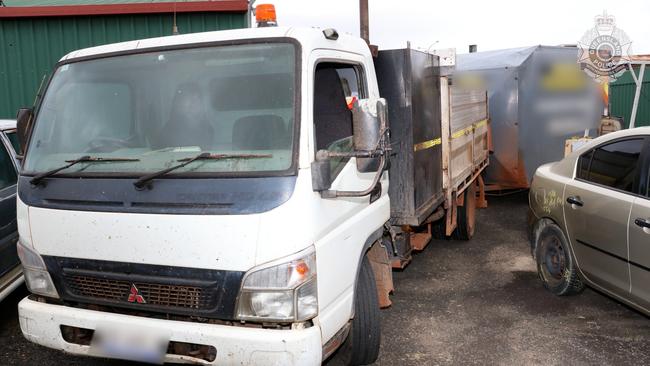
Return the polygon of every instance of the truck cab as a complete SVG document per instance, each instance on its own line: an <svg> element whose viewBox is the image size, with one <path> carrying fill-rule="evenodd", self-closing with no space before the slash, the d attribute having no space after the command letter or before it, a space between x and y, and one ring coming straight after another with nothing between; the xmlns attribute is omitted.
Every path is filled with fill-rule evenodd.
<svg viewBox="0 0 650 366"><path fill-rule="evenodd" d="M375 279L367 253L380 243L390 216L389 184L383 150L371 148L388 132L378 129L382 106L371 53L364 40L330 30L273 27L181 35L121 43L74 51L61 59L35 109L19 116L19 132L27 146L18 182L17 214L20 239L18 248L31 294L19 304L21 330L32 342L71 353L146 361L209 364L318 364L341 346L347 364L369 363L377 357L379 341ZM361 120L376 136L360 154L366 133Z"/></svg>

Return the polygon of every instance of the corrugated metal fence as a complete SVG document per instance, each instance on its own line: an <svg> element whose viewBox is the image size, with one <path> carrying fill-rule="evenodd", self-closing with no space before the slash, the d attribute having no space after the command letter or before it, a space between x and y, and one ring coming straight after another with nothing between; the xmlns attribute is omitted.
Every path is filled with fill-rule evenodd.
<svg viewBox="0 0 650 366"><path fill-rule="evenodd" d="M170 14L141 14L139 15L123 15L21 18L0 19L0 118L14 118L16 111L19 107L32 105L38 88L44 75L51 72L54 64L63 56L72 50L104 44L137 39L171 35L174 16ZM177 13L177 22L180 33L189 33L246 27L246 15L242 13L211 13Z"/></svg>
<svg viewBox="0 0 650 366"><path fill-rule="evenodd" d="M636 85L629 71L624 73L621 77L614 82L610 84L610 115L624 118L624 127L627 128L631 119L631 113L636 89ZM636 127L643 126L650 126L650 69L646 69L644 80L639 101L637 114L635 124ZM638 74L638 70L634 71Z"/></svg>

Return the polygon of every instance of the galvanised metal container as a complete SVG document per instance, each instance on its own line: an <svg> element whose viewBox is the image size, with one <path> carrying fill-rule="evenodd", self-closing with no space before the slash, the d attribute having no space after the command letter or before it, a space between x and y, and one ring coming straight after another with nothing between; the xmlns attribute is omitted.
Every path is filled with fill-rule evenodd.
<svg viewBox="0 0 650 366"><path fill-rule="evenodd" d="M594 137L604 108L598 86L580 70L578 63L578 49L574 47L535 46L457 55L456 72L471 74L485 82L488 93L493 152L485 174L487 189L505 189L528 188L534 172L540 165L563 159L565 140L575 136L583 136L586 129Z"/></svg>

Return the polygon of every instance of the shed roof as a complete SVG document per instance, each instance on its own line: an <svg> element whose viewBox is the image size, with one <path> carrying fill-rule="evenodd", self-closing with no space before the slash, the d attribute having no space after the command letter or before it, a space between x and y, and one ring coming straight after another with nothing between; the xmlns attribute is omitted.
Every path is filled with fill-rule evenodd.
<svg viewBox="0 0 650 366"><path fill-rule="evenodd" d="M519 67L523 64L530 58L532 54L539 50L547 50L551 49L563 52L569 52L573 53L577 52L577 48L573 47L535 45L537 46L522 47L489 51L457 55L457 61L456 70L461 71L488 70L492 69L513 68Z"/></svg>
<svg viewBox="0 0 650 366"><path fill-rule="evenodd" d="M510 67L517 67L524 63L539 46L532 46L489 51L457 55L457 64L456 68L460 71L465 70L473 70L492 69Z"/></svg>
<svg viewBox="0 0 650 366"><path fill-rule="evenodd" d="M246 12L248 8L248 0L187 0L183 1L165 0L2 0L5 6L0 8L0 18L65 16L104 15L127 14L134 14L184 12Z"/></svg>

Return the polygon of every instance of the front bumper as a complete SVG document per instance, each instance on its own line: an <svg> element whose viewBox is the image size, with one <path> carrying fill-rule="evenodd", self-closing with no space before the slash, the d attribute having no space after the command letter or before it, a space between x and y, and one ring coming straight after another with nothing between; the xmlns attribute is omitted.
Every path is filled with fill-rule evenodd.
<svg viewBox="0 0 650 366"><path fill-rule="evenodd" d="M216 359L212 363L203 360L169 354L165 356L165 362L179 363L256 365L260 364L271 365L316 365L321 363L322 348L320 330L316 325L309 328L297 330L279 330L250 328L157 319L81 309L37 302L25 297L19 304L19 317L22 333L30 341L51 348L78 355L90 355L90 346L69 343L64 340L60 329L62 325L96 330L97 322L107 322L118 325L128 325L136 328L140 326L170 334L171 341L213 345L217 351Z"/></svg>

